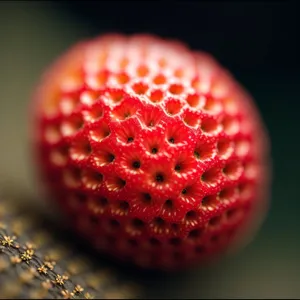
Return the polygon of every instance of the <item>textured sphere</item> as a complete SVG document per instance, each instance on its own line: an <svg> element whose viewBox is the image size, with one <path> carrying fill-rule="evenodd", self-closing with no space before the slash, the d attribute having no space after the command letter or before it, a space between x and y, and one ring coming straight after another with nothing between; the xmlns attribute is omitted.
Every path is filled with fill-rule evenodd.
<svg viewBox="0 0 300 300"><path fill-rule="evenodd" d="M129 261L146 268L177 269L212 260L251 237L260 225L267 208L268 172L268 150L267 135L254 102L244 89L217 61L207 54L192 51L182 43L148 35L137 35L129 36L113 34L98 37L75 45L53 64L43 76L37 88L33 102L31 120L36 163L42 183L47 193L69 219L75 230L89 241L92 246L121 260Z"/></svg>

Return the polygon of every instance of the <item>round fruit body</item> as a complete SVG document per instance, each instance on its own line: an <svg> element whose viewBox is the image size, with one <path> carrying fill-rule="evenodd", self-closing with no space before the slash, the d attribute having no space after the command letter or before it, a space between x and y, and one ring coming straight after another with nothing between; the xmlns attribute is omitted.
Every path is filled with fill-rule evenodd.
<svg viewBox="0 0 300 300"><path fill-rule="evenodd" d="M75 230L89 240L93 246L120 259L133 262L141 267L174 270L214 259L247 238L252 237L266 212L268 184L268 150L267 135L258 112L251 98L234 78L208 54L192 51L181 43L149 35L136 35L130 36L111 34L81 42L70 49L48 69L38 86L32 106L33 143L38 171L46 191L69 219Z"/></svg>

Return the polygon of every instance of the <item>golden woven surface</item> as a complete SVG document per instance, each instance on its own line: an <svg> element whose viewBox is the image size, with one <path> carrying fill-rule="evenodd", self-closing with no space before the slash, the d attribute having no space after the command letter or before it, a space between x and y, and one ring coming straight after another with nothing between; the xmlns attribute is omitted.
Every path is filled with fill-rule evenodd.
<svg viewBox="0 0 300 300"><path fill-rule="evenodd" d="M122 279L114 269L93 260L93 257L81 252L77 244L73 244L63 228L59 233L59 228L39 210L24 206L0 196L0 299L8 298L15 299L118 299L138 298L139 288L134 284Z"/></svg>

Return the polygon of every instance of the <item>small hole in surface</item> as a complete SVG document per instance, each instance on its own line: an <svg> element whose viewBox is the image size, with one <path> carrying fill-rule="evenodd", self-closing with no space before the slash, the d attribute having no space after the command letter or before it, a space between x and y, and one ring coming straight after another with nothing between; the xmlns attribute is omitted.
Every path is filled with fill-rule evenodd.
<svg viewBox="0 0 300 300"><path fill-rule="evenodd" d="M164 204L164 208L169 210L173 209L173 207L174 205L172 200L168 199Z"/></svg>
<svg viewBox="0 0 300 300"><path fill-rule="evenodd" d="M199 105L204 101L201 101L202 98L197 94L191 94L187 96L186 100L189 106L194 108L199 107Z"/></svg>
<svg viewBox="0 0 300 300"><path fill-rule="evenodd" d="M198 223L199 217L197 212L193 210L192 210L188 212L187 212L185 216L185 224L188 225L196 225Z"/></svg>
<svg viewBox="0 0 300 300"><path fill-rule="evenodd" d="M152 105L147 106L149 107L145 107L145 109L139 111L140 120L142 124L149 128L155 127L163 118L165 116L165 112L159 107L158 107Z"/></svg>
<svg viewBox="0 0 300 300"><path fill-rule="evenodd" d="M134 104L132 100L127 98L128 101L125 100L120 104L113 109L112 114L115 119L118 120L122 121L127 119L132 116L135 115L138 108L135 102Z"/></svg>
<svg viewBox="0 0 300 300"><path fill-rule="evenodd" d="M102 150L98 150L95 154L94 160L98 167L99 166L103 166L108 165L108 164L113 162L115 158L114 154L108 151Z"/></svg>
<svg viewBox="0 0 300 300"><path fill-rule="evenodd" d="M239 156L246 156L248 154L250 147L250 145L248 141L246 140L237 140L239 141L235 141L235 153Z"/></svg>
<svg viewBox="0 0 300 300"><path fill-rule="evenodd" d="M107 199L103 197L92 198L91 201L88 202L89 209L90 209L95 213L104 213L104 212L108 206L109 203Z"/></svg>
<svg viewBox="0 0 300 300"><path fill-rule="evenodd" d="M97 125L97 127L91 130L90 134L90 138L95 141L99 142L101 141L110 135L110 130L108 124L104 123L106 122L101 122L101 123Z"/></svg>
<svg viewBox="0 0 300 300"><path fill-rule="evenodd" d="M133 168L138 169L139 169L141 165L140 161L134 161L132 164Z"/></svg>
<svg viewBox="0 0 300 300"><path fill-rule="evenodd" d="M120 223L116 220L115 219L111 219L109 220L109 224L111 228L111 229L115 230L119 228L120 227Z"/></svg>
<svg viewBox="0 0 300 300"><path fill-rule="evenodd" d="M186 216L186 220L187 219L191 220L197 218L197 213L196 212L192 210L192 211L187 212Z"/></svg>
<svg viewBox="0 0 300 300"><path fill-rule="evenodd" d="M237 133L239 130L239 123L237 119L232 117L225 117L222 122L223 128L225 132L229 135L233 135Z"/></svg>
<svg viewBox="0 0 300 300"><path fill-rule="evenodd" d="M219 193L219 199L222 200L229 200L233 198L235 194L235 189L233 188L226 188L222 190Z"/></svg>
<svg viewBox="0 0 300 300"><path fill-rule="evenodd" d="M160 102L163 98L164 92L160 90L155 90L151 92L150 96L150 100L155 103Z"/></svg>
<svg viewBox="0 0 300 300"><path fill-rule="evenodd" d="M111 210L114 215L118 215L123 216L128 214L129 208L129 203L126 201L118 201L117 203L113 203L112 208L112 210Z"/></svg>
<svg viewBox="0 0 300 300"><path fill-rule="evenodd" d="M203 229L194 229L189 232L188 237L189 239L194 240L200 238L203 232Z"/></svg>
<svg viewBox="0 0 300 300"><path fill-rule="evenodd" d="M134 142L135 138L138 133L138 128L136 128L136 123L132 122L134 120L127 120L129 121L125 121L123 124L118 126L119 127L115 127L115 134L118 140L119 141L125 144L129 144Z"/></svg>
<svg viewBox="0 0 300 300"><path fill-rule="evenodd" d="M64 181L67 186L71 188L75 188L80 186L81 182L81 170L78 168L72 168L64 171L63 175Z"/></svg>
<svg viewBox="0 0 300 300"><path fill-rule="evenodd" d="M83 127L84 123L83 119L81 115L75 115L77 116L72 116L62 124L61 130L63 134L63 135L68 136L72 135L76 133Z"/></svg>
<svg viewBox="0 0 300 300"><path fill-rule="evenodd" d="M68 159L69 150L68 146L62 146L55 149L50 153L50 159L53 164L57 166L63 166L67 163Z"/></svg>
<svg viewBox="0 0 300 300"><path fill-rule="evenodd" d="M238 188L239 194L241 198L241 199L246 200L244 199L249 199L253 194L254 190L254 186L252 184L248 183L243 183L239 184Z"/></svg>
<svg viewBox="0 0 300 300"><path fill-rule="evenodd" d="M107 186L107 188L111 191L118 191L125 187L126 183L122 178L118 177L111 177L113 178L108 178L106 182Z"/></svg>
<svg viewBox="0 0 300 300"><path fill-rule="evenodd" d="M194 156L199 160L204 160L212 157L214 153L214 147L210 144L198 144L196 147L195 151L194 149Z"/></svg>
<svg viewBox="0 0 300 300"><path fill-rule="evenodd" d="M180 227L179 224L175 223L173 223L171 224L171 228L174 232L178 232Z"/></svg>
<svg viewBox="0 0 300 300"><path fill-rule="evenodd" d="M220 236L216 234L215 234L211 236L211 240L213 243L217 243L220 239Z"/></svg>
<svg viewBox="0 0 300 300"><path fill-rule="evenodd" d="M88 139L86 138L82 138L80 139L75 141L72 145L70 149L70 155L73 160L83 160L89 157L89 156L92 152L92 149Z"/></svg>
<svg viewBox="0 0 300 300"><path fill-rule="evenodd" d="M197 77L193 79L191 83L192 88L193 88L197 91L201 90L201 88L200 81L198 77Z"/></svg>
<svg viewBox="0 0 300 300"><path fill-rule="evenodd" d="M199 151L195 150L194 152L194 156L198 159L200 159L200 155Z"/></svg>
<svg viewBox="0 0 300 300"><path fill-rule="evenodd" d="M217 216L212 218L211 218L209 222L210 225L212 226L216 226L220 224L222 218L221 216Z"/></svg>
<svg viewBox="0 0 300 300"><path fill-rule="evenodd" d="M208 184L213 184L217 183L217 182L219 178L219 170L217 168L213 168L207 171L202 174L201 179L202 181Z"/></svg>
<svg viewBox="0 0 300 300"><path fill-rule="evenodd" d="M173 115L178 114L181 110L182 106L183 106L181 102L177 100L173 99L169 100L166 104L166 110L168 114Z"/></svg>
<svg viewBox="0 0 300 300"><path fill-rule="evenodd" d="M84 205L87 201L87 196L85 194L81 193L76 193L72 195L70 195L72 196L68 198L68 202L72 208L76 208L75 209L81 206L82 205Z"/></svg>
<svg viewBox="0 0 300 300"><path fill-rule="evenodd" d="M237 216L238 210L239 209L234 208L233 209L229 209L226 213L227 220L228 219L232 219Z"/></svg>
<svg viewBox="0 0 300 300"><path fill-rule="evenodd" d="M155 147L154 146L151 150L152 155L153 154L156 154L158 151L159 150Z"/></svg>
<svg viewBox="0 0 300 300"><path fill-rule="evenodd" d="M155 181L159 183L161 183L165 181L165 177L163 173L156 173L155 176Z"/></svg>
<svg viewBox="0 0 300 300"><path fill-rule="evenodd" d="M130 239L129 238L128 243L131 247L137 247L138 245L138 243L136 239Z"/></svg>
<svg viewBox="0 0 300 300"><path fill-rule="evenodd" d="M124 97L124 93L122 89L112 89L108 91L107 90L106 97L114 103L118 103L121 102L121 101Z"/></svg>
<svg viewBox="0 0 300 300"><path fill-rule="evenodd" d="M96 102L96 100L98 100L100 96L99 92L91 90L86 90L88 91L84 91L80 96L80 101L84 104L90 105Z"/></svg>
<svg viewBox="0 0 300 300"><path fill-rule="evenodd" d="M175 169L176 172L180 172L182 168L183 167L179 164L176 164L174 169Z"/></svg>
<svg viewBox="0 0 300 300"><path fill-rule="evenodd" d="M131 222L133 228L137 229L135 230L140 230L144 228L145 225L143 221L139 219L135 218L134 220L133 218L132 224Z"/></svg>
<svg viewBox="0 0 300 300"><path fill-rule="evenodd" d="M96 73L90 74L88 73L89 77L88 75L87 81L89 86L94 89L98 89L104 86L107 82L109 78L109 73L106 71L102 71L95 74Z"/></svg>
<svg viewBox="0 0 300 300"><path fill-rule="evenodd" d="M143 193L142 196L142 201L147 204L150 204L152 200L152 198L150 194L148 193Z"/></svg>
<svg viewBox="0 0 300 300"><path fill-rule="evenodd" d="M202 205L206 207L215 205L216 204L217 198L215 195L208 195L210 196L205 196L202 200Z"/></svg>
<svg viewBox="0 0 300 300"><path fill-rule="evenodd" d="M103 180L103 175L97 172L90 170L84 170L82 176L82 180L86 188L91 189L97 189L101 184Z"/></svg>
<svg viewBox="0 0 300 300"><path fill-rule="evenodd" d="M223 169L223 173L228 177L233 180L234 179L238 178L241 172L241 166L239 162L235 161L228 163Z"/></svg>
<svg viewBox="0 0 300 300"><path fill-rule="evenodd" d="M153 80L154 84L158 85L165 84L166 82L166 77L164 75L160 74L156 76Z"/></svg>
<svg viewBox="0 0 300 300"><path fill-rule="evenodd" d="M193 201L191 202L195 202L197 198L201 197L202 191L201 184L198 183L200 182L194 182L193 184L189 185L182 189L181 194L182 200L186 202Z"/></svg>
<svg viewBox="0 0 300 300"><path fill-rule="evenodd" d="M119 209L126 213L126 211L127 213L129 209L129 205L127 201L121 201L119 205Z"/></svg>
<svg viewBox="0 0 300 300"><path fill-rule="evenodd" d="M136 94L141 95L145 94L146 93L148 89L148 85L144 83L140 82L139 83L135 83L132 87L133 90Z"/></svg>
<svg viewBox="0 0 300 300"><path fill-rule="evenodd" d="M181 244L182 240L179 238L171 238L169 241L170 244L174 246L177 246Z"/></svg>
<svg viewBox="0 0 300 300"><path fill-rule="evenodd" d="M103 115L103 110L102 106L98 105L94 105L94 106L90 108L86 111L85 110L84 117L85 115L85 120L89 122L94 122L100 119Z"/></svg>
<svg viewBox="0 0 300 300"><path fill-rule="evenodd" d="M149 72L149 70L147 66L145 65L140 65L137 69L137 75L140 77L145 77Z"/></svg>
<svg viewBox="0 0 300 300"><path fill-rule="evenodd" d="M188 189L186 188L184 188L181 193L184 195L186 195L188 193Z"/></svg>
<svg viewBox="0 0 300 300"><path fill-rule="evenodd" d="M150 238L149 243L151 243L149 244L153 246L157 246L161 245L161 243L158 239L154 238Z"/></svg>
<svg viewBox="0 0 300 300"><path fill-rule="evenodd" d="M216 111L220 106L217 101L216 99L209 97L208 99L207 97L204 107L204 109L208 111Z"/></svg>
<svg viewBox="0 0 300 300"><path fill-rule="evenodd" d="M119 84L125 84L129 82L130 78L125 72L121 73L117 75L117 80Z"/></svg>
<svg viewBox="0 0 300 300"><path fill-rule="evenodd" d="M180 84L172 84L169 88L169 92L172 94L177 95L181 94L184 90L184 87Z"/></svg>
<svg viewBox="0 0 300 300"><path fill-rule="evenodd" d="M195 251L197 254L201 254L205 252L205 248L202 246L197 246L195 247Z"/></svg>
<svg viewBox="0 0 300 300"><path fill-rule="evenodd" d="M185 111L184 114L184 122L189 126L194 127L198 127L200 123L200 121L199 117L196 113L189 111Z"/></svg>
<svg viewBox="0 0 300 300"><path fill-rule="evenodd" d="M59 125L50 125L52 126L48 126L45 131L45 138L48 143L55 143L59 141L61 137Z"/></svg>
<svg viewBox="0 0 300 300"><path fill-rule="evenodd" d="M182 123L176 123L172 126L169 126L166 131L166 140L171 144L184 144L189 138L189 130L186 126L182 126Z"/></svg>
<svg viewBox="0 0 300 300"><path fill-rule="evenodd" d="M134 141L134 138L132 137L128 137L127 139L127 143L130 143Z"/></svg>
<svg viewBox="0 0 300 300"><path fill-rule="evenodd" d="M231 141L227 139L223 139L219 141L218 140L217 146L217 150L219 155L224 155L228 154L231 148Z"/></svg>
<svg viewBox="0 0 300 300"><path fill-rule="evenodd" d="M214 132L218 127L218 124L216 120L209 118L202 120L201 124L201 128L203 132L210 133Z"/></svg>
<svg viewBox="0 0 300 300"><path fill-rule="evenodd" d="M159 226L161 226L165 224L165 222L162 218L158 217L154 219L154 223Z"/></svg>
<svg viewBox="0 0 300 300"><path fill-rule="evenodd" d="M107 198L102 197L97 199L99 200L97 201L100 206L102 207L106 207L108 205L108 201Z"/></svg>

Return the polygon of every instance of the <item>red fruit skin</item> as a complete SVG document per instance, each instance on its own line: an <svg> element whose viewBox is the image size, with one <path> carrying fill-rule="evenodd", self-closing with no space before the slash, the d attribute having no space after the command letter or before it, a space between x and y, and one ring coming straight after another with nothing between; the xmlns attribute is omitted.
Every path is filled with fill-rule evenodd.
<svg viewBox="0 0 300 300"><path fill-rule="evenodd" d="M77 233L85 237L96 248L120 260L128 261L145 268L176 270L214 260L221 255L243 244L253 237L265 216L268 208L269 174L269 149L268 136L254 102L244 89L216 60L206 53L192 51L184 44L150 35L132 35L111 34L84 41L72 47L47 70L37 88L31 107L32 142L39 179L48 196L57 203Z"/></svg>

